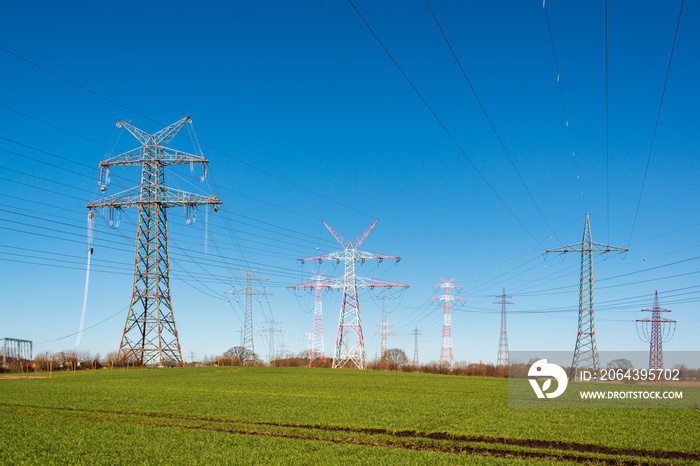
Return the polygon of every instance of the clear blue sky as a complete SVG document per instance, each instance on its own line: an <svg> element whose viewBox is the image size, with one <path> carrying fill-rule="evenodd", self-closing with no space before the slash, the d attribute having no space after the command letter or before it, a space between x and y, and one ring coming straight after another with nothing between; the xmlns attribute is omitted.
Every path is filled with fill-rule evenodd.
<svg viewBox="0 0 700 466"><path fill-rule="evenodd" d="M4 3L0 23L0 150L0 337L32 339L36 352L72 349L80 321L86 262L86 204L99 196L96 170L117 132L118 117L151 132L190 114L213 176L202 186L186 167L174 168L168 182L181 189L220 193L224 206L210 221L206 255L203 215L188 227L179 208L170 213L173 304L185 358L219 354L239 343L243 307L224 296L238 267L260 267L259 274L269 278L270 303L254 304L256 331L271 314L282 323L284 344L295 353L306 347L302 335L312 329L312 297L286 289L310 275L310 264L301 265L294 259L339 249L321 219L351 239L378 217L380 221L362 248L403 257L399 265L366 263L359 273L412 285L388 305L395 332L389 343L413 355L413 326L421 329L420 361L438 360L441 346L442 306L427 304L441 278L456 278L466 302L453 311L454 354L457 361L496 361L501 307L492 303L504 287L512 298L508 326L511 350L573 350L577 323L579 256L542 258L542 250L580 241L586 209L590 212L593 240L631 248L627 256L594 259L599 350L645 350L632 323L652 304L654 290L679 324L668 350L698 350L700 272L698 158L700 9L696 2L685 4L636 225L632 229L681 2L610 2L608 15L609 185L606 180L605 69L605 3L548 1L547 5L583 194L572 155L545 14L541 2L431 2L433 10L536 204L531 199L484 116L424 2L375 2L357 0L355 5L432 109L503 201L491 191L428 110L348 2L193 2L103 3ZM103 354L117 349L131 293L136 214L128 211L117 231L98 218L86 322L80 349ZM379 351L377 290L360 295L368 358ZM340 293L324 297L326 352L331 355L338 322ZM139 170L114 171L112 191L133 185ZM135 147L135 140L123 130L113 155ZM267 357L267 341L256 334L256 351ZM172 146L192 152L191 142L182 136Z"/></svg>

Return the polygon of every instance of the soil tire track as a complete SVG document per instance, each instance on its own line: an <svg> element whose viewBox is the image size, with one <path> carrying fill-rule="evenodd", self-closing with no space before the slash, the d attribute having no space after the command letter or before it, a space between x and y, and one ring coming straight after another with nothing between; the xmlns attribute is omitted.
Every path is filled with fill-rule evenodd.
<svg viewBox="0 0 700 466"><path fill-rule="evenodd" d="M420 432L413 430L392 431L387 429L321 425L317 424L302 424L239 420L221 418L149 412L134 412L110 410L71 408L49 407L0 403L0 406L59 411L131 416L217 423L304 429L332 432L357 433L369 435L384 435L401 439L405 438L456 442L461 443L483 443L497 445L505 445L536 449L556 450L565 453L584 453L668 460L683 460L700 461L700 454L678 451L647 450L610 447L600 445L576 442L552 441L536 439L523 439L500 437L462 435L443 432ZM454 445L449 448L453 453L481 451L483 449L502 454L515 454L515 450L465 445ZM416 445L416 441L400 448L414 449L409 445ZM551 459L560 457L546 453L541 453ZM619 461L628 461L621 458L609 464L623 464ZM179 425L185 428L199 428L199 426ZM565 459L577 460L571 455L564 455ZM252 431L240 432L259 436ZM336 441L323 438L315 438L319 440ZM595 458L579 457L589 461ZM541 452L525 452L533 455ZM628 464L640 464L638 460ZM300 438L297 434L293 434L293 438ZM535 459L540 456L527 456ZM605 460L597 457L596 461ZM148 423L152 425L161 425L156 423ZM445 445L433 443L433 445Z"/></svg>

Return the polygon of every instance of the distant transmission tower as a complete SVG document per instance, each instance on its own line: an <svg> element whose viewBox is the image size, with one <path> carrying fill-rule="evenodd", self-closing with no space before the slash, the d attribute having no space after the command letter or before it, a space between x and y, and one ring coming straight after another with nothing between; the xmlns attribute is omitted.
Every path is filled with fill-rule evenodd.
<svg viewBox="0 0 700 466"><path fill-rule="evenodd" d="M309 368L315 359L321 359L325 361L325 350L323 330L322 297L322 289L332 289L330 279L322 276L326 271L317 274L312 268L314 282L288 287L294 289L306 288L315 289L314 325L313 332L310 336L309 341Z"/></svg>
<svg viewBox="0 0 700 466"><path fill-rule="evenodd" d="M416 326L414 330L410 333L415 336L414 345L414 347L413 366L418 367L419 365L418 341L418 336L422 334L419 331Z"/></svg>
<svg viewBox="0 0 700 466"><path fill-rule="evenodd" d="M638 334L642 340L650 344L649 369L663 369L663 350L662 346L664 340L669 341L675 332L676 322L677 321L661 317L661 312L670 312L672 311L660 308L658 298L658 290L655 294L654 305L652 309L645 309L641 312L652 312L652 317L649 319L640 319L636 320ZM646 326L645 323L650 323L650 326Z"/></svg>
<svg viewBox="0 0 700 466"><path fill-rule="evenodd" d="M278 328L277 325L278 323L274 317L266 321L267 326L262 328L262 331L269 332L269 350L268 359L271 363L275 358L275 354L274 335L277 333L282 333L285 331Z"/></svg>
<svg viewBox="0 0 700 466"><path fill-rule="evenodd" d="M440 365L448 366L450 370L453 370L455 365L453 352L452 339L451 306L451 301L466 301L466 299L456 297L450 294L450 288L463 288L460 286L454 285L451 283L455 278L448 280L439 277L444 282L438 285L434 285L435 288L444 288L444 295L428 299L433 300L439 300L444 302L444 314L443 327L442 346L440 360Z"/></svg>
<svg viewBox="0 0 700 466"><path fill-rule="evenodd" d="M245 280L245 288L226 292L225 294L241 295L245 295L245 311L244 326L242 344L243 348L249 351L252 358L254 354L253 330L252 303L252 296L267 296L272 294L265 291L263 286L263 291L253 289L253 282L259 281L259 282L268 280L268 279L255 276L254 273L259 269L247 270L239 268L245 274L240 276L230 277L231 280Z"/></svg>
<svg viewBox="0 0 700 466"><path fill-rule="evenodd" d="M109 185L109 175L111 167L141 166L141 183L137 186L90 203L86 207L91 211L102 208L110 208L110 226L118 225L118 217L122 208L138 208L137 238L132 296L117 358L120 361L133 359L144 365L183 364L183 360L171 302L168 242L167 208L184 206L188 225L192 221L198 205L213 205L215 212L221 203L215 196L207 197L167 187L165 183L165 166L200 163L202 183L206 176L208 162L202 155L193 155L166 147L185 124L191 124L190 117L185 118L151 135L119 119L116 126L125 128L142 144L137 148L100 162L98 185L104 193Z"/></svg>
<svg viewBox="0 0 700 466"><path fill-rule="evenodd" d="M389 324L388 323L386 315L386 304L387 300L393 300L394 298L386 296L386 289L383 289L382 296L374 298L374 299L382 301L382 319L380 324L377 324L381 327L379 331L375 331L376 333L380 333L382 338L381 345L381 358L383 359L386 357L388 349L388 337L387 339L389 333L395 333L394 331L387 329L393 325Z"/></svg>
<svg viewBox="0 0 700 466"><path fill-rule="evenodd" d="M501 304L501 328L500 333L497 366L500 367L509 367L509 353L506 323L506 308L508 304L514 304L510 302L507 302L507 298L511 298L510 296L506 296L505 292L505 288L503 288L503 293L500 297L502 301L494 302L494 304Z"/></svg>
<svg viewBox="0 0 700 466"><path fill-rule="evenodd" d="M365 352L358 296L358 288L393 287L401 287L408 288L408 285L390 282L373 278L357 277L356 270L357 261L363 263L367 260L374 260L395 259L399 261L400 257L379 254L359 250L360 246L365 240L378 221L378 219L363 232L351 241L346 240L342 235L323 222L343 248L343 250L324 255L315 256L303 259L300 261L318 261L331 260L345 263L344 269L345 273L342 279L332 279L331 287L335 289L343 288L343 299L340 313L339 324L334 353L333 368L343 368L349 363L360 369L365 369Z"/></svg>
<svg viewBox="0 0 700 466"><path fill-rule="evenodd" d="M601 368L596 340L594 318L594 299L593 282L592 253L597 252L602 254L610 252L625 252L629 249L592 242L590 227L589 216L586 212L586 217L582 242L545 251L545 253L554 252L564 253L571 252L581 252L580 287L577 339L569 378L573 381L578 376L579 368L592 370L595 379L599 377Z"/></svg>

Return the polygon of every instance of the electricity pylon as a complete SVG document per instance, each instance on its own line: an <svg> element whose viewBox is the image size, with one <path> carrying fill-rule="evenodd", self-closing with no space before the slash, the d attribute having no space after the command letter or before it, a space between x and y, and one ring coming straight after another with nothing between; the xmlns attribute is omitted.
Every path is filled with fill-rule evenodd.
<svg viewBox="0 0 700 466"><path fill-rule="evenodd" d="M394 331L387 329L393 325L389 324L388 323L386 315L386 304L387 300L393 300L394 298L386 296L386 289L384 289L381 296L374 298L376 300L382 300L382 319L380 324L377 324L381 327L379 331L375 331L376 333L380 333L382 338L381 345L381 358L383 359L386 357L388 349L388 333L395 333Z"/></svg>
<svg viewBox="0 0 700 466"><path fill-rule="evenodd" d="M453 370L455 365L453 352L452 339L451 308L452 301L466 301L466 299L457 297L450 294L450 288L463 288L451 283L455 278L448 280L439 277L444 282L438 285L434 285L435 288L444 288L444 295L431 298L428 300L439 300L444 302L443 318L443 329L442 344L440 360L440 365L448 366L450 370Z"/></svg>
<svg viewBox="0 0 700 466"><path fill-rule="evenodd" d="M398 262L400 257L386 255L358 250L360 246L365 240L378 221L377 219L366 230L351 241L346 240L342 235L333 229L324 221L323 223L343 248L343 250L302 259L299 261L319 261L333 260L337 263L344 262L344 276L339 279L331 279L330 287L336 289L343 289L343 299L340 312L339 323L334 353L333 368L342 368L350 363L360 370L365 368L365 352L358 295L358 288L393 287L399 287L408 288L408 285L390 282L373 278L366 278L357 276L356 271L357 262L363 263L367 260L375 260L394 259Z"/></svg>
<svg viewBox="0 0 700 466"><path fill-rule="evenodd" d="M155 364L159 366L170 364L182 365L183 360L171 302L167 218L167 208L184 206L189 224L198 205L213 205L215 212L221 203L215 196L207 197L171 188L165 185L165 166L200 163L202 183L206 176L208 161L202 155L194 155L166 147L185 124L191 124L190 118L186 117L153 134L149 134L120 119L116 125L125 128L142 144L136 148L100 163L98 183L102 192L106 192L109 184L109 174L111 167L141 166L141 181L140 185L89 203L86 207L91 210L103 208L110 209L110 226L115 212L119 213L123 208L137 208L139 212L132 297L117 357L119 361L133 359L144 365Z"/></svg>
<svg viewBox="0 0 700 466"><path fill-rule="evenodd" d="M669 341L675 332L676 322L677 321L661 317L661 312L670 312L672 311L660 308L658 298L658 290L655 294L654 305L652 309L645 309L641 312L652 312L652 317L649 319L640 319L636 320L637 329L640 339L650 344L649 369L663 369L663 340ZM650 323L650 329L647 329L646 323ZM641 325L643 332L638 331Z"/></svg>
<svg viewBox="0 0 700 466"><path fill-rule="evenodd" d="M269 352L268 359L270 363L275 359L274 334L277 333L282 333L285 331L276 327L278 323L274 317L266 321L268 327L263 327L261 331L269 332Z"/></svg>
<svg viewBox="0 0 700 466"><path fill-rule="evenodd" d="M247 270L239 268L244 274L239 276L230 277L231 280L244 280L245 284L244 289L236 290L233 284L234 290L225 292L225 294L241 295L245 295L245 311L243 336L242 347L250 352L250 357L254 357L255 353L254 349L253 334L252 300L252 296L267 296L272 294L265 291L263 286L263 291L253 289L252 283L256 281L265 281L269 279L256 276L253 274L259 269Z"/></svg>
<svg viewBox="0 0 700 466"><path fill-rule="evenodd" d="M315 282L288 287L292 289L306 288L315 289L314 324L313 333L309 334L309 367L311 367L314 360L319 359L326 360L323 330L322 297L322 289L331 289L330 279L322 276L326 271L317 274L312 268L311 270L314 276L306 279L313 279Z"/></svg>
<svg viewBox="0 0 700 466"><path fill-rule="evenodd" d="M414 330L410 333L415 336L414 345L414 352L413 363L412 363L414 367L418 367L419 365L418 341L418 336L422 334L419 331L416 326Z"/></svg>
<svg viewBox="0 0 700 466"><path fill-rule="evenodd" d="M569 379L575 380L579 372L579 368L592 371L595 380L600 376L600 362L596 339L594 317L594 299L592 253L597 252L602 254L610 252L625 252L629 249L592 242L589 217L588 213L586 213L585 223L582 242L558 248L546 250L545 254L551 252L565 253L570 252L581 252L580 287L577 337Z"/></svg>
<svg viewBox="0 0 700 466"><path fill-rule="evenodd" d="M501 304L501 328L500 333L498 354L497 363L497 367L509 367L509 353L506 323L506 306L514 303L507 302L507 298L511 298L510 296L506 296L505 292L505 288L503 288L503 293L500 297L502 301L494 302L494 304Z"/></svg>

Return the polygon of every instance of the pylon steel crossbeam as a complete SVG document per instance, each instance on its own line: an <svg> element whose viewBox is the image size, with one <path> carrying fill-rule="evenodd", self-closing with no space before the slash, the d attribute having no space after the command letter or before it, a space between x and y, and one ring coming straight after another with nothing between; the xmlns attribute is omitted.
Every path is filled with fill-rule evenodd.
<svg viewBox="0 0 700 466"><path fill-rule="evenodd" d="M454 358L452 340L451 305L452 301L466 301L466 299L457 297L450 293L450 289L458 289L463 287L450 283L456 278L446 280L441 277L440 278L444 283L432 286L435 288L443 288L445 293L441 296L429 298L429 300L436 300L443 301L443 326L442 345L440 359L440 365L448 367L450 370L454 370L455 363Z"/></svg>
<svg viewBox="0 0 700 466"><path fill-rule="evenodd" d="M200 205L213 205L215 212L221 203L215 196L208 197L171 188L165 185L165 167L170 165L191 164L200 164L202 173L201 182L205 179L208 161L202 156L171 149L167 147L181 128L192 121L187 117L153 134L149 134L119 119L117 125L125 128L141 143L140 147L100 162L98 184L105 193L109 184L109 173L112 166L141 166L141 181L140 185L89 203L86 207L91 211L105 208L110 209L110 219L115 210L119 211L124 208L137 208L139 212L132 297L117 357L118 361L134 361L144 365L183 365L183 360L171 302L167 215L167 208L182 206L188 211Z"/></svg>
<svg viewBox="0 0 700 466"><path fill-rule="evenodd" d="M498 354L497 363L497 367L509 367L509 352L507 335L506 316L506 308L508 304L515 304L506 300L512 297L505 295L505 288L503 288L503 293L499 296L501 300L493 304L501 304L501 328L500 332Z"/></svg>
<svg viewBox="0 0 700 466"><path fill-rule="evenodd" d="M610 252L625 252L629 249L592 242L589 217L588 213L586 213L585 223L582 242L558 248L546 250L545 253L558 252L562 254L570 252L581 252L579 305L578 320L578 329L575 348L569 378L571 380L575 380L582 369L591 371L595 380L599 379L601 366L596 339L594 315L594 299L592 253L597 252L603 254Z"/></svg>
<svg viewBox="0 0 700 466"><path fill-rule="evenodd" d="M676 322L677 321L661 317L662 312L670 313L670 310L663 309L659 307L658 290L655 293L654 305L652 309L645 309L641 312L652 312L652 317L648 319L640 319L636 320L637 329L639 335L642 340L650 344L649 369L654 370L664 368L663 359L663 342L670 340L675 332ZM639 332L640 323L642 328L642 332ZM652 324L647 328L646 323Z"/></svg>
<svg viewBox="0 0 700 466"><path fill-rule="evenodd" d="M358 250L378 221L377 219L366 230L351 241L346 240L342 235L332 228L324 221L323 223L343 248L343 250L321 255L300 259L302 263L306 261L333 261L337 263L344 262L344 274L342 278L331 279L330 287L343 290L343 298L341 306L338 329L334 351L333 368L342 368L349 365L361 369L365 368L366 363L364 342L359 305L358 288L395 287L409 288L408 285L371 278L357 277L356 268L358 262L363 263L367 260L376 260L380 262L386 259L393 259L400 262L400 257Z"/></svg>

